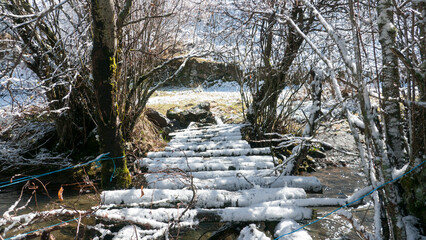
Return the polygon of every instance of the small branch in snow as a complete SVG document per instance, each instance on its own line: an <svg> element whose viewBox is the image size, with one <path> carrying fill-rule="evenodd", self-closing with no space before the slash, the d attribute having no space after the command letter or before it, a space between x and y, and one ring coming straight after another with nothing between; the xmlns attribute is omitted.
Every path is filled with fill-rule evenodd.
<svg viewBox="0 0 426 240"><path fill-rule="evenodd" d="M374 238L372 234L366 231L365 227L359 224L357 220L354 218L352 213L348 211L341 209L335 213L337 213L337 214L346 220L352 225L354 230L358 236L362 239L367 240L373 240Z"/></svg>

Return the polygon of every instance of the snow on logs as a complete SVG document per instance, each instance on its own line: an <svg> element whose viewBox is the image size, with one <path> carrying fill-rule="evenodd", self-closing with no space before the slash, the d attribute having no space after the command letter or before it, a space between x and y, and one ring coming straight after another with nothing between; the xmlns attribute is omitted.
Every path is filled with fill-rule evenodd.
<svg viewBox="0 0 426 240"><path fill-rule="evenodd" d="M225 134L236 133L240 133L241 127L246 126L243 124L225 124L223 125L209 126L192 129L190 129L178 130L174 132L169 134L171 136L183 136L199 134L199 135L204 134Z"/></svg>
<svg viewBox="0 0 426 240"><path fill-rule="evenodd" d="M178 220L181 226L197 224L200 220L204 222L223 222L238 221L242 222L265 221L279 221L283 219L292 219L298 221L312 218L312 209L289 206L287 207L230 207L222 209L190 209L185 212L183 208L178 209L174 208L160 208L156 209L138 208L104 209L101 209L95 212L94 215L101 218L106 218L112 220L124 221L140 225L147 225L153 228L162 228L166 226L171 222Z"/></svg>
<svg viewBox="0 0 426 240"><path fill-rule="evenodd" d="M248 176L252 175L259 176L276 176L276 173L274 172L270 169L266 169L262 170L239 170L217 171L204 171L187 173L183 173L183 176L187 176L188 177L192 176L193 178L202 179L210 179L227 177L244 176ZM157 172L149 173L145 174L145 178L149 181L154 181L160 179L165 179L169 177L171 173L178 173L175 171L170 170L172 171L166 172L168 171L162 172Z"/></svg>
<svg viewBox="0 0 426 240"><path fill-rule="evenodd" d="M257 204L261 204L265 202L269 202L282 201L292 199L301 199L306 198L306 192L300 188L281 188L261 189L260 188L247 190L235 191L234 192L222 190L196 190L196 200L193 207L200 208L213 208L236 207L248 207ZM101 193L102 205L107 206L112 204L117 205L135 206L156 208L161 207L174 207L178 204L188 205L191 201L193 196L193 190L187 190L153 189L143 189L144 194L141 198L141 190L134 189L132 190L127 190L105 191ZM257 207L269 207L264 205ZM281 206L276 204L273 206Z"/></svg>
<svg viewBox="0 0 426 240"><path fill-rule="evenodd" d="M150 152L147 155L148 158L177 157L208 157L231 156L236 156L259 155L271 154L270 148L231 148L229 149L216 149L201 151L196 151L190 150L182 151L178 150L174 151Z"/></svg>
<svg viewBox="0 0 426 240"><path fill-rule="evenodd" d="M137 162L148 170L145 174L146 188L133 190L104 191L101 196L102 200L102 208L95 213L99 218L111 220L126 221L133 224L149 226L160 231L168 228L171 222L178 221L180 226L193 226L200 221L209 222L226 222L281 221L285 219L300 220L312 218L312 210L305 207L317 206L342 205L346 203L347 199L306 199L306 192L322 192L322 187L318 179L314 177L284 176L273 170L275 160L270 154L270 148L251 148L247 141L243 140L240 131L242 125L229 125L225 124L204 128L188 129L170 134L173 138L163 152L149 152L146 158L141 159Z"/></svg>
<svg viewBox="0 0 426 240"><path fill-rule="evenodd" d="M322 186L319 180L315 177L285 176L273 177L251 176L235 176L231 177L225 177L210 179L203 179L193 178L193 183L197 189L218 189L231 191L235 191L260 187L263 188L286 188L284 187L302 188L308 192L318 193L322 191ZM147 178L148 188L169 189L181 189L190 187L191 177L176 174L175 175L171 175L164 179L152 177Z"/></svg>
<svg viewBox="0 0 426 240"><path fill-rule="evenodd" d="M214 157L210 158L196 157L190 157L156 158L152 159L148 158L145 158L139 161L139 164L147 168L149 172L156 172L163 171L169 169L180 169L184 171L190 172L205 171L219 171L230 170L234 169L237 170L246 170L269 169L274 167L273 159L272 156L234 156L232 157Z"/></svg>
<svg viewBox="0 0 426 240"><path fill-rule="evenodd" d="M169 143L169 146L165 147L165 151L180 151L184 150L201 151L212 150L225 149L229 149L233 148L240 149L250 148L250 146L247 141L243 140L235 140L231 141L227 141L219 142L211 141L207 141L200 143L177 142L173 142Z"/></svg>

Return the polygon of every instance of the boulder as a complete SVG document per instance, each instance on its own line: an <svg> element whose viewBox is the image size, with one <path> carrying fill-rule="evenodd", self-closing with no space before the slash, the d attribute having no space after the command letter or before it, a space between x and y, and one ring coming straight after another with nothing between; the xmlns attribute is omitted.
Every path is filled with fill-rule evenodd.
<svg viewBox="0 0 426 240"><path fill-rule="evenodd" d="M308 155L311 156L313 158L326 158L326 154L320 150L315 149L311 148L310 150L309 148Z"/></svg>
<svg viewBox="0 0 426 240"><path fill-rule="evenodd" d="M177 107L173 107L175 108L168 109L166 114L167 118L171 119L172 120L178 120L180 115L180 114L184 111Z"/></svg>
<svg viewBox="0 0 426 240"><path fill-rule="evenodd" d="M208 111L210 111L210 103L208 102L205 102L201 103L195 106L194 108L197 108L202 109Z"/></svg>
<svg viewBox="0 0 426 240"><path fill-rule="evenodd" d="M213 115L210 111L210 103L206 102L204 102L195 106L190 109L184 111L180 109L177 107L172 108L167 111L167 116L170 120L171 119L176 121L173 121L173 125L179 125L182 127L186 127L192 122L197 122L206 124L207 123L211 123L215 124L217 122L216 121Z"/></svg>
<svg viewBox="0 0 426 240"><path fill-rule="evenodd" d="M149 121L150 121L159 127L163 128L167 127L170 123L170 121L167 117L160 113L154 110L155 109L148 108L145 113Z"/></svg>

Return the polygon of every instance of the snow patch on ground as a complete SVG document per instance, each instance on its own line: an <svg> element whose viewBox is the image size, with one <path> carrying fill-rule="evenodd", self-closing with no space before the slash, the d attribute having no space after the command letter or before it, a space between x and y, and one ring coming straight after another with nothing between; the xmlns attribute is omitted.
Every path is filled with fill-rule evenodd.
<svg viewBox="0 0 426 240"><path fill-rule="evenodd" d="M276 227L274 237L279 238L277 237L283 236L279 239L282 240L312 240L312 239L306 230L303 229L296 231L297 230L301 227L298 223L293 220L282 220ZM294 231L295 231L297 232L292 233L290 233Z"/></svg>
<svg viewBox="0 0 426 240"><path fill-rule="evenodd" d="M262 232L258 230L257 229L255 224L250 224L250 225L242 229L239 236L237 240L270 240L270 238L268 237Z"/></svg>

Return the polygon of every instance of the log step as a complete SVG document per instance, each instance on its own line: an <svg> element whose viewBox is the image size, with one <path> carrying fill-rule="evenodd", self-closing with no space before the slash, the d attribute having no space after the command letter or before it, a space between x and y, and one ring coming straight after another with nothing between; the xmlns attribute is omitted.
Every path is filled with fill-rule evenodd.
<svg viewBox="0 0 426 240"><path fill-rule="evenodd" d="M213 171L241 170L253 170L270 169L274 167L274 164L271 159L270 161L258 161L254 162L250 161L246 162L242 161L222 161L216 162L212 161L194 162L189 162L167 163L167 160L153 164L145 163L143 159L140 165L148 167L148 172L160 172L167 171L170 169L179 169L186 172Z"/></svg>
<svg viewBox="0 0 426 240"><path fill-rule="evenodd" d="M248 176L264 176L262 177L271 176L276 176L277 172L273 171L270 169L265 169L263 170L239 170L217 171L207 171L191 172L187 173L189 177L190 176L200 179L210 179L227 177ZM148 179L156 178L157 179L162 179L166 178L171 174L176 173L176 171L172 170L170 171L162 171L161 173L155 172L157 173L148 173L143 175Z"/></svg>
<svg viewBox="0 0 426 240"><path fill-rule="evenodd" d="M273 162L274 160L272 156L268 155L254 155L250 156L238 156L216 157L172 157L166 158L168 157L152 158L144 158L138 162L142 165L150 166L154 166L157 164L171 164L204 163L227 163L229 162L234 164L248 162Z"/></svg>
<svg viewBox="0 0 426 240"><path fill-rule="evenodd" d="M211 139L211 138L223 136L224 137L241 136L241 134L239 130L237 131L226 131L222 132L206 133L191 133L175 135L173 138L175 140L187 139L192 138L200 138Z"/></svg>
<svg viewBox="0 0 426 240"><path fill-rule="evenodd" d="M190 150L184 151L178 151L170 152L172 151L153 152L149 152L147 155L148 158L152 158L173 157L208 157L231 156L241 156L267 154L271 154L270 148L242 148L238 149L225 149L207 150L202 152L198 152Z"/></svg>
<svg viewBox="0 0 426 240"><path fill-rule="evenodd" d="M233 140L235 141L220 142L208 141L200 143L176 142L169 143L169 144L166 148L165 146L165 151L175 151L190 150L198 152L203 151L209 150L228 149L244 149L251 148L248 142L244 140Z"/></svg>
<svg viewBox="0 0 426 240"><path fill-rule="evenodd" d="M218 189L222 190L235 191L260 187L263 188L283 188L285 187L302 188L306 191L316 193L322 192L322 185L316 177L285 176L275 177L248 176L246 177L225 177L213 179L201 179L193 178L193 182L197 189ZM182 189L190 186L190 177L179 175L170 175L168 178L164 179L151 178L147 179L148 184L148 188L171 189Z"/></svg>
<svg viewBox="0 0 426 240"><path fill-rule="evenodd" d="M197 142L214 141L218 142L221 141L225 141L242 140L242 136L237 134L237 135L222 136L218 136L210 137L208 138L204 136L202 137L181 138L177 139L173 139L169 142L171 143L173 143L180 142L178 143L191 142Z"/></svg>
<svg viewBox="0 0 426 240"><path fill-rule="evenodd" d="M201 208L213 208L236 207L247 207L256 204L261 204L265 202L293 199L299 199L306 198L306 192L300 188L272 188L268 189L253 189L237 191L215 190L196 190L196 199L194 207ZM137 189L133 189L131 190L125 190L105 191L101 193L102 205L108 205L112 204L119 205L137 205L141 207L171 207L175 208L177 204L189 204L193 196L193 190L187 190L155 189L143 189L144 194L141 198L141 190ZM262 207L266 206L258 206Z"/></svg>
<svg viewBox="0 0 426 240"><path fill-rule="evenodd" d="M240 207L238 208L232 207L221 209L191 209L185 212L185 214L180 216L184 209L165 208L153 209L140 208L102 209L94 212L95 217L106 218L112 220L126 221L127 222L142 225L146 225L152 228L162 228L166 226L171 222L179 218L183 226L187 223L193 223L197 221L201 222L232 222L236 221L243 222L274 221L279 221L282 219L293 219L297 221L312 218L312 210L307 208L293 207L257 207L253 208L249 207Z"/></svg>
<svg viewBox="0 0 426 240"><path fill-rule="evenodd" d="M181 135L188 134L193 134L208 133L206 134L220 132L240 131L240 129L247 125L241 124L224 124L222 125L218 125L203 127L191 129L176 130L175 132L168 134L171 136Z"/></svg>

